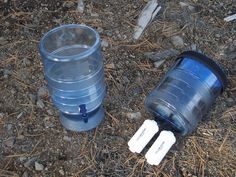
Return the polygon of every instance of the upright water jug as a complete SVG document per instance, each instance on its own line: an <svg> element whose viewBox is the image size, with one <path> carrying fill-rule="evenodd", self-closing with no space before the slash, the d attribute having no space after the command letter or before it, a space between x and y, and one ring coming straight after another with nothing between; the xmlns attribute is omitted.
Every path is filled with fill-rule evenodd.
<svg viewBox="0 0 236 177"><path fill-rule="evenodd" d="M100 38L98 33L93 29L87 26L74 24L63 25L53 29L45 34L40 43L40 52L44 66L44 72L51 98L54 104L60 111L60 119L63 126L67 129L74 131L85 131L96 127L104 119L104 112L102 104L106 91L104 76L103 59L100 47Z"/></svg>

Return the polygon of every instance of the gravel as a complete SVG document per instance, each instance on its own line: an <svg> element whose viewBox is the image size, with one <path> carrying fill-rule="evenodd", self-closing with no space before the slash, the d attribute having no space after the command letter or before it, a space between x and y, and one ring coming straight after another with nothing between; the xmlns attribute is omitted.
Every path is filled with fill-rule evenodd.
<svg viewBox="0 0 236 177"><path fill-rule="evenodd" d="M45 106L42 100L38 100L36 104L37 104L37 107L43 109Z"/></svg>
<svg viewBox="0 0 236 177"><path fill-rule="evenodd" d="M8 139L4 141L4 145L11 148L14 146L15 142L15 137L12 137L8 138Z"/></svg>
<svg viewBox="0 0 236 177"><path fill-rule="evenodd" d="M29 168L32 163L37 160L37 157L31 157L33 158L29 158L24 164L23 163L24 167Z"/></svg>
<svg viewBox="0 0 236 177"><path fill-rule="evenodd" d="M42 98L47 96L48 94L48 90L46 86L42 86L38 89L37 96L40 98Z"/></svg>
<svg viewBox="0 0 236 177"><path fill-rule="evenodd" d="M63 3L63 7L72 8L74 5L75 7L75 3L71 1L67 1Z"/></svg>
<svg viewBox="0 0 236 177"><path fill-rule="evenodd" d="M230 97L226 99L227 106L230 107L234 106L235 104L235 100L232 98Z"/></svg>
<svg viewBox="0 0 236 177"><path fill-rule="evenodd" d="M103 39L101 43L101 46L105 48L109 46L109 44L107 40Z"/></svg>
<svg viewBox="0 0 236 177"><path fill-rule="evenodd" d="M71 142L72 139L70 138L72 137L64 136L63 139L64 141Z"/></svg>
<svg viewBox="0 0 236 177"><path fill-rule="evenodd" d="M28 94L30 100L32 104L35 104L37 99L36 95L32 94Z"/></svg>
<svg viewBox="0 0 236 177"><path fill-rule="evenodd" d="M136 119L137 120L141 118L142 116L140 112L131 112L133 113L128 113L126 114L129 119Z"/></svg>
<svg viewBox="0 0 236 177"><path fill-rule="evenodd" d="M179 53L178 50L176 50L171 48L163 51L151 52L145 52L144 55L148 58L153 61L157 61L169 59L176 56Z"/></svg>
<svg viewBox="0 0 236 177"><path fill-rule="evenodd" d="M28 177L29 176L27 171L25 171L22 176L23 177Z"/></svg>
<svg viewBox="0 0 236 177"><path fill-rule="evenodd" d="M182 37L180 36L173 36L172 38L171 36L171 41L173 45L177 48L183 48L184 46L184 41Z"/></svg>
<svg viewBox="0 0 236 177"><path fill-rule="evenodd" d="M158 61L154 62L154 64L155 68L159 68L165 61L166 60L160 60L162 61Z"/></svg>
<svg viewBox="0 0 236 177"><path fill-rule="evenodd" d="M37 162L35 162L35 169L36 171L40 171L44 170L44 166L41 164Z"/></svg>

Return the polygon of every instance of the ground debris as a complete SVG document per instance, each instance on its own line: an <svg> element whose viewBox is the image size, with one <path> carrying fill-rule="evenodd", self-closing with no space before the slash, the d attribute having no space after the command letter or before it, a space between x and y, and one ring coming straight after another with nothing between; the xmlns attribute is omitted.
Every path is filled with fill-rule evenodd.
<svg viewBox="0 0 236 177"><path fill-rule="evenodd" d="M158 61L154 62L154 64L155 68L159 68L165 61L166 60L160 60L162 61Z"/></svg>
<svg viewBox="0 0 236 177"><path fill-rule="evenodd" d="M44 170L44 166L41 164L37 162L35 162L35 169L36 171L40 171Z"/></svg>
<svg viewBox="0 0 236 177"><path fill-rule="evenodd" d="M236 20L236 14L235 14L228 16L224 18L224 21L229 22L235 20Z"/></svg>
<svg viewBox="0 0 236 177"><path fill-rule="evenodd" d="M163 51L153 52L145 52L144 55L149 59L156 62L157 61L169 59L178 55L179 51L171 48Z"/></svg>
<svg viewBox="0 0 236 177"><path fill-rule="evenodd" d="M194 6L190 5L187 3L183 2L179 2L180 6L183 8L187 7L190 11L193 11L195 9Z"/></svg>
<svg viewBox="0 0 236 177"><path fill-rule="evenodd" d="M183 48L184 46L184 42L182 37L180 36L172 36L171 39L172 44L177 48Z"/></svg>
<svg viewBox="0 0 236 177"><path fill-rule="evenodd" d="M47 96L48 94L48 90L46 86L41 86L38 90L37 94L39 98L42 98Z"/></svg>
<svg viewBox="0 0 236 177"><path fill-rule="evenodd" d="M10 148L12 148L15 143L15 138L13 137L12 137L8 138L8 139L4 141L4 145Z"/></svg>
<svg viewBox="0 0 236 177"><path fill-rule="evenodd" d="M144 8L140 14L138 20L136 28L135 26L135 31L133 37L135 39L139 39L141 35L149 23L151 23L154 18L161 9L161 6L158 6L157 0L150 0Z"/></svg>
<svg viewBox="0 0 236 177"><path fill-rule="evenodd" d="M78 0L77 8L78 12L83 13L84 11L85 6L84 5L84 0Z"/></svg>
<svg viewBox="0 0 236 177"><path fill-rule="evenodd" d="M45 106L42 100L39 99L36 104L37 104L37 107L43 109Z"/></svg>
<svg viewBox="0 0 236 177"><path fill-rule="evenodd" d="M65 7L70 8L74 6L76 4L72 1L66 1L63 3L63 7Z"/></svg>
<svg viewBox="0 0 236 177"><path fill-rule="evenodd" d="M142 116L140 112L129 112L131 113L127 113L126 116L130 119L136 119L137 120L141 118Z"/></svg>

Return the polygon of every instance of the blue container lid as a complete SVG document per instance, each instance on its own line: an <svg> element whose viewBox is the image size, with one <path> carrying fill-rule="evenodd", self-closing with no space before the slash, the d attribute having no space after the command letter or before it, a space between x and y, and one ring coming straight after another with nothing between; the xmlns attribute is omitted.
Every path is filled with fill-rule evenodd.
<svg viewBox="0 0 236 177"><path fill-rule="evenodd" d="M222 84L222 92L226 89L228 82L227 77L224 70L217 62L210 58L200 53L193 51L186 51L181 54L180 55L177 59L178 60L182 59L183 58L190 58L198 61L207 66L216 76L221 82Z"/></svg>

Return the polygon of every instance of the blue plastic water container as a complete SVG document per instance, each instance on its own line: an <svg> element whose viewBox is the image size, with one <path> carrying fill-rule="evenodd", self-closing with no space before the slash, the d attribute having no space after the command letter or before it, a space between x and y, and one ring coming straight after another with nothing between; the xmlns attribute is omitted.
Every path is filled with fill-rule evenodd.
<svg viewBox="0 0 236 177"><path fill-rule="evenodd" d="M63 25L53 29L45 34L40 43L40 52L44 66L44 72L48 85L49 90L53 103L61 112L60 116L61 122L66 129L77 131L85 131L97 127L104 117L104 112L102 104L106 91L104 76L103 59L101 51L99 34L93 29L87 26L75 24L71 24L69 25Z"/></svg>
<svg viewBox="0 0 236 177"><path fill-rule="evenodd" d="M192 51L188 51L181 54L176 61L175 65L170 69L164 77L156 88L148 95L145 101L145 105L148 111L150 111L154 116L156 121L160 124L165 128L178 133L182 135L186 135L192 132L196 127L198 123L209 110L209 109L214 102L217 97L224 91L227 85L227 78L221 66L211 59L202 54Z"/></svg>

